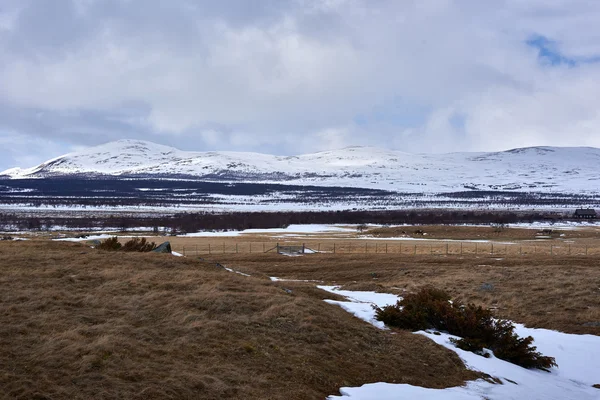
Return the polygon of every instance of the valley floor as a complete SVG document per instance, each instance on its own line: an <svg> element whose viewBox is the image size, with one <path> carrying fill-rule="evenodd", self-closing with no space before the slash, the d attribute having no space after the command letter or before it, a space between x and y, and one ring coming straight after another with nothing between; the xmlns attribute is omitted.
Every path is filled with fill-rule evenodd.
<svg viewBox="0 0 600 400"><path fill-rule="evenodd" d="M169 237L177 252L187 245L187 257L151 254L111 253L91 249L82 237L79 243L33 240L0 242L0 282L4 288L0 298L0 352L0 391L8 398L208 398L322 399L339 393L340 388L383 382L439 389L459 386L482 376L465 368L458 355L424 336L402 331L386 332L352 316L337 305L322 300L347 301L344 297L318 289L317 285L339 286L344 289L401 295L430 284L447 291L455 298L492 308L499 317L510 319L531 328L545 328L570 333L600 336L600 271L597 266L600 240L595 227L552 232L549 238L535 238L541 228L495 231L489 227L427 227L424 246L439 245L440 253L422 252L416 254L388 251L403 240L413 246L414 227L357 232L355 226L327 230L306 228L304 232L250 232L228 237ZM479 253L464 251L477 240L480 246L507 241L521 246L529 240L546 247L570 241L573 249L587 247L589 255L560 253L492 254L479 248ZM316 243L333 242L354 244L355 252L318 253L292 257L259 250L277 242ZM239 251L253 242L255 253ZM444 251L448 242L454 246L447 255ZM214 250L209 253L203 250L211 242Z"/></svg>

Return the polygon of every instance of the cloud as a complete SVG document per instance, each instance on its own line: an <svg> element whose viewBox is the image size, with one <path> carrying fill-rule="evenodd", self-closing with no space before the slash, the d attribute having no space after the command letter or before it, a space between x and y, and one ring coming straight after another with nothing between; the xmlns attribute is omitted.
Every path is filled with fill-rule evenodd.
<svg viewBox="0 0 600 400"><path fill-rule="evenodd" d="M600 18L600 4L581 0L530 1L506 0L491 3L468 0L377 1L357 0L179 1L137 0L60 0L48 2L6 0L0 7L0 137L38 138L66 151L75 146L96 144L125 137L147 139L191 150L246 150L291 154L348 145L392 146L403 151L430 152L469 150L496 150L529 145L600 145L597 91L600 87L600 30L595 22ZM10 167L19 160L4 150L0 167ZM47 152L32 150L30 159L41 161Z"/></svg>

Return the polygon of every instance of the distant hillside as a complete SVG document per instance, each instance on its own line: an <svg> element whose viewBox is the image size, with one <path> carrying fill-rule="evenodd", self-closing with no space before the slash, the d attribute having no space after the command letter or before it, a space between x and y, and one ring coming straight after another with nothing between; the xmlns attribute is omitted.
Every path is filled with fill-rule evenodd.
<svg viewBox="0 0 600 400"><path fill-rule="evenodd" d="M236 182L368 188L407 193L444 193L462 191L503 191L581 193L598 193L600 189L600 149L585 147L566 148L556 147L535 147L488 153L413 154L371 147L349 147L343 149L289 157L254 153L234 152L189 152L149 142L136 140L120 140L58 157L31 168L12 168L0 174L12 179L78 176L111 176L141 178L171 178L223 182Z"/></svg>

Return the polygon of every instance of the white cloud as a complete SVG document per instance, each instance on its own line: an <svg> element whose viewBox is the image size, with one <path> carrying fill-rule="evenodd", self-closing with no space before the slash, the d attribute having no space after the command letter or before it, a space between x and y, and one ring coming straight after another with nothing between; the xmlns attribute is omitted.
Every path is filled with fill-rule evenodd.
<svg viewBox="0 0 600 400"><path fill-rule="evenodd" d="M391 146L407 151L496 150L529 145L600 145L598 102L600 63L582 63L576 66L541 63L536 50L525 43L533 34L549 38L563 56L581 62L600 56L600 3L578 0L480 2L473 0L440 1L294 0L263 1L251 8L243 0L162 2L134 0L62 0L52 4L53 19L39 3L9 2L0 11L0 27L10 25L9 33L0 37L0 113L21 115L0 120L0 130L78 145L96 143L125 136L146 138L189 149L230 149L294 153L357 144ZM43 124L28 115L44 112ZM2 26L4 15L15 15Z"/></svg>

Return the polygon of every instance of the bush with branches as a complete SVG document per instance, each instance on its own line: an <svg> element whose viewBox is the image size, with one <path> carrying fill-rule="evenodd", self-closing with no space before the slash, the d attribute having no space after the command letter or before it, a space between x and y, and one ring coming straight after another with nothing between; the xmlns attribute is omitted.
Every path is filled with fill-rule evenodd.
<svg viewBox="0 0 600 400"><path fill-rule="evenodd" d="M134 238L126 242L122 245L118 240L118 237L114 236L103 241L97 246L98 249L110 251L115 251L140 252L149 252L155 249L158 246L153 242L149 242L144 238Z"/></svg>
<svg viewBox="0 0 600 400"><path fill-rule="evenodd" d="M116 251L120 250L122 246L120 242L118 241L118 237L115 236L104 240L101 243L95 247L98 249L108 251Z"/></svg>
<svg viewBox="0 0 600 400"><path fill-rule="evenodd" d="M515 328L511 321L494 318L490 310L471 304L465 305L456 301L451 301L450 295L444 291L429 286L417 292L406 296L396 304L376 309L376 318L390 326L413 331L429 329L434 329L447 332L461 339L450 339L459 348L485 356L484 348L491 350L496 357L523 367L545 370L557 365L553 357L545 356L535 350L532 337L521 338L514 332Z"/></svg>
<svg viewBox="0 0 600 400"><path fill-rule="evenodd" d="M133 238L124 244L121 249L122 251L135 252L149 252L153 250L158 246L153 242L149 242L144 238Z"/></svg>

